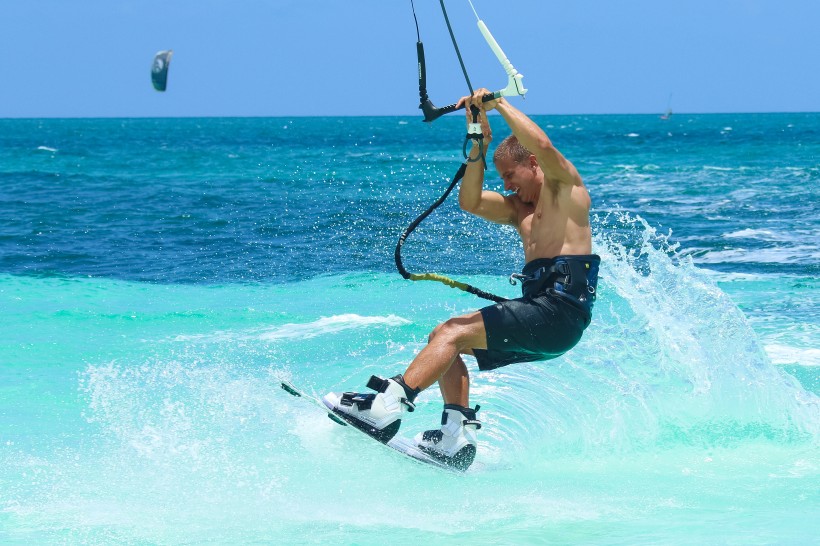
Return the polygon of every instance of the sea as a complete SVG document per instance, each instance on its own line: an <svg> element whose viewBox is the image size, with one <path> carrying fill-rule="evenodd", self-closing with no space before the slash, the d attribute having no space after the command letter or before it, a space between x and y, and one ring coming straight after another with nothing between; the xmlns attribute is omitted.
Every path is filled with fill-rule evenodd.
<svg viewBox="0 0 820 546"><path fill-rule="evenodd" d="M463 118L457 115L424 124L419 116L136 119L2 119L0 127L0 544L375 544L820 545L820 113L674 115L665 120L656 115L533 116L581 173L592 197L593 249L603 259L593 320L580 343L562 358L479 373L470 357L471 400L482 423L476 461L465 474L443 471L410 460L328 420L320 410L279 388L285 379L312 394L363 389L370 376L402 373L438 323L489 303L437 282L404 280L397 272L393 253L401 232L442 194L462 161ZM486 223L461 211L452 195L409 236L401 254L408 271L439 273L507 298L520 294L508 279L523 266L522 246L514 229ZM421 393L415 412L406 414L400 434L408 436L439 426L442 407L436 387ZM496 142L510 133L500 117L491 117ZM504 191L491 163L485 188Z"/></svg>

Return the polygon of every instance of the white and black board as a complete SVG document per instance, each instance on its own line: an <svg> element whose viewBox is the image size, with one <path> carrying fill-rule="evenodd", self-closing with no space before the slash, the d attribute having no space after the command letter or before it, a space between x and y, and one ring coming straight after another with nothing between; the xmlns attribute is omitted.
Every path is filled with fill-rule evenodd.
<svg viewBox="0 0 820 546"><path fill-rule="evenodd" d="M417 448L415 444L411 439L397 435L391 439L388 443L384 444L376 440L364 432L351 425L348 429L357 431L358 434L380 445L386 446L392 450L421 463L435 467L455 472L460 472L460 470L450 466L428 455ZM293 396L297 397L310 403L324 413L332 420L336 423L345 426L349 425L344 420L330 411L320 399L300 389L291 383L286 381L281 381L281 388Z"/></svg>

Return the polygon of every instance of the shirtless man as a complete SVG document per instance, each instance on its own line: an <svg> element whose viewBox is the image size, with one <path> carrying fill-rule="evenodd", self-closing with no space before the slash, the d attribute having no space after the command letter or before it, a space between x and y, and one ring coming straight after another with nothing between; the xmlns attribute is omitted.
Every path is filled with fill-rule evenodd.
<svg viewBox="0 0 820 546"><path fill-rule="evenodd" d="M576 168L557 150L542 129L503 98L481 103L487 89L479 89L470 97L461 98L470 119L470 105L478 106L485 145L492 140L486 111L497 110L514 133L497 147L493 160L509 195L483 190L484 172L482 161L469 162L459 191L460 208L491 222L516 226L523 243L526 263L521 274L513 276L522 281L522 297L486 307L478 311L449 319L435 328L426 344L403 374L386 380L373 376L367 386L377 394L330 393L323 398L326 407L385 444L398 432L403 412L414 410L414 401L419 392L438 382L445 403L441 428L420 433L414 440L421 450L450 465L465 469L472 463L476 450L476 431L481 426L469 404L469 374L461 355L473 355L482 372L514 363L553 359L575 347L591 320L600 258L591 254L590 197ZM479 148L474 143L470 159L478 159Z"/></svg>

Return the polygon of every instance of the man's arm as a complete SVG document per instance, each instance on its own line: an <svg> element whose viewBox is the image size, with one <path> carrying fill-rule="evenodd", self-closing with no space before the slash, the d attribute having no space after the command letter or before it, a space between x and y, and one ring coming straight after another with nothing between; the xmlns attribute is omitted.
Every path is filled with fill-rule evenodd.
<svg viewBox="0 0 820 546"><path fill-rule="evenodd" d="M492 222L502 224L515 224L516 216L515 209L509 200L499 193L483 189L484 175L484 163L479 158L479 147L474 141L469 156L472 162L468 163L459 191L459 204L462 210ZM482 107L480 114L485 154L493 137L486 114ZM467 107L468 123L471 121L470 108Z"/></svg>
<svg viewBox="0 0 820 546"><path fill-rule="evenodd" d="M487 109L495 108L503 117L518 140L529 151L534 154L547 179L555 180L570 185L582 185L582 180L573 164L562 155L554 146L544 131L522 112L510 104L503 97L487 103Z"/></svg>

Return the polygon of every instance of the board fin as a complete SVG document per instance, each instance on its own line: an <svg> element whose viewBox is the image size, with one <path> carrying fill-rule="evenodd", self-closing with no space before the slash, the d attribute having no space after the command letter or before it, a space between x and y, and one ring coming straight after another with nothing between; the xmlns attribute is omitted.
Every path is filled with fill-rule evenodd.
<svg viewBox="0 0 820 546"><path fill-rule="evenodd" d="M316 400L311 397L307 397L315 403L318 402L321 408L325 410L328 417L334 422L343 426L347 426L348 425L344 420L327 410L320 401ZM281 388L290 394L296 397L303 398L303 394L294 386L287 382L283 381L280 384Z"/></svg>

